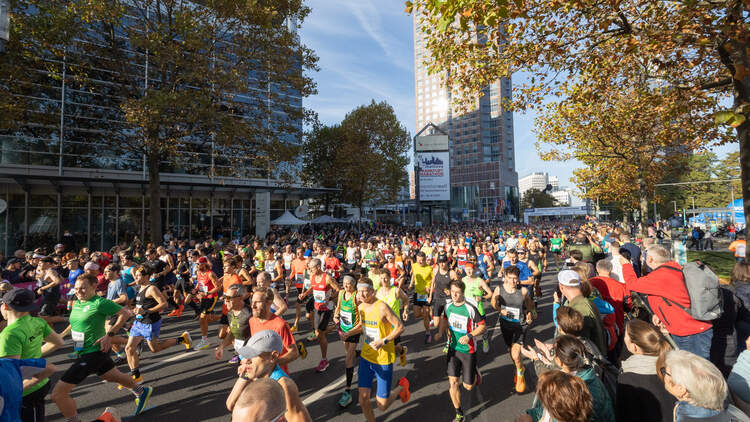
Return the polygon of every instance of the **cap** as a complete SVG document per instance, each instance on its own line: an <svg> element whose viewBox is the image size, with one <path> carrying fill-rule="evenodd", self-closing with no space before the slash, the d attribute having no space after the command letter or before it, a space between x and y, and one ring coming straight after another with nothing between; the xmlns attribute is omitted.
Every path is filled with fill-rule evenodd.
<svg viewBox="0 0 750 422"><path fill-rule="evenodd" d="M282 352L284 347L281 336L273 330L264 330L257 333L250 338L245 345L238 350L238 353L242 359L251 359L265 352L277 351L278 353Z"/></svg>
<svg viewBox="0 0 750 422"><path fill-rule="evenodd" d="M572 270L564 270L559 272L557 278L558 278L558 282L564 286L571 287L576 287L580 286L580 278L577 272Z"/></svg>
<svg viewBox="0 0 750 422"><path fill-rule="evenodd" d="M64 248L64 245L60 243L56 244L54 248L56 249L63 248Z"/></svg>
<svg viewBox="0 0 750 422"><path fill-rule="evenodd" d="M306 252L305 250L304 257L310 257L312 256L312 252L310 250L307 250Z"/></svg>
<svg viewBox="0 0 750 422"><path fill-rule="evenodd" d="M14 310L20 312L28 312L33 310L37 307L34 302L36 298L33 292L27 289L21 288L14 288L2 296L2 302Z"/></svg>
<svg viewBox="0 0 750 422"><path fill-rule="evenodd" d="M447 255L443 253L441 253L438 255L437 262L439 263L443 262L447 262L449 261Z"/></svg>
<svg viewBox="0 0 750 422"><path fill-rule="evenodd" d="M202 264L204 263L208 263L208 261L207 257L203 256L199 258L197 262Z"/></svg>
<svg viewBox="0 0 750 422"><path fill-rule="evenodd" d="M44 258L46 256L38 253L34 253L32 256L33 260L34 259Z"/></svg>
<svg viewBox="0 0 750 422"><path fill-rule="evenodd" d="M7 265L11 265L16 263L20 263L22 261L17 258L12 258L8 260Z"/></svg>
<svg viewBox="0 0 750 422"><path fill-rule="evenodd" d="M97 263L93 262L87 262L84 267L84 270L90 270L97 271L99 270L99 266Z"/></svg>

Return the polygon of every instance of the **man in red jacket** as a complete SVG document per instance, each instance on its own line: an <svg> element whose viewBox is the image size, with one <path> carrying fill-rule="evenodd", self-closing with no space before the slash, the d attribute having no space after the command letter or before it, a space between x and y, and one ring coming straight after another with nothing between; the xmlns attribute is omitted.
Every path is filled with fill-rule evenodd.
<svg viewBox="0 0 750 422"><path fill-rule="evenodd" d="M610 277L612 269L612 262L607 259L601 259L596 264L596 268L597 276L588 280L600 293L603 299L614 307L614 313L604 317L604 322L605 330L611 331L616 329L616 332L610 334L615 342L614 348L608 348L607 356L610 361L617 364L623 344L624 326L624 309L623 302L629 294L626 290L626 285Z"/></svg>
<svg viewBox="0 0 750 422"><path fill-rule="evenodd" d="M637 278L629 261L621 257L621 261L623 265L623 276L626 282L626 290L648 295L648 304L653 313L655 323L661 323L671 335L678 348L708 359L713 332L711 322L695 320L683 308L690 308L690 299L681 270L681 266L676 262L671 260L670 252L660 245L653 245L648 247L646 253L646 264L652 271L646 276Z"/></svg>

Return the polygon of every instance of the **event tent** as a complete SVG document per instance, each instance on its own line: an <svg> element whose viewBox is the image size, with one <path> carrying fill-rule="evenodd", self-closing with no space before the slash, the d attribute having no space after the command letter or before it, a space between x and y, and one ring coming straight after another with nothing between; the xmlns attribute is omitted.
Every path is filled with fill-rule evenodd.
<svg viewBox="0 0 750 422"><path fill-rule="evenodd" d="M322 215L310 221L311 223L316 224L322 224L337 223L346 222L346 220L342 220L326 215Z"/></svg>
<svg viewBox="0 0 750 422"><path fill-rule="evenodd" d="M276 225L301 225L308 224L308 221L302 220L293 215L290 211L286 210L284 214L275 220L271 221L271 224Z"/></svg>

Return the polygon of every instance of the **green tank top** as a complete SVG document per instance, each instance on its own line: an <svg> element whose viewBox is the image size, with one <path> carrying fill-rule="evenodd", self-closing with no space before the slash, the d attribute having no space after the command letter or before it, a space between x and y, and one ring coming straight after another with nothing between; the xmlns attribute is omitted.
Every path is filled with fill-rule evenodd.
<svg viewBox="0 0 750 422"><path fill-rule="evenodd" d="M382 301L386 303L401 320L401 300L398 295L398 287L391 287L387 294L383 294L384 290L382 289L377 292L377 298Z"/></svg>
<svg viewBox="0 0 750 422"><path fill-rule="evenodd" d="M339 294L340 296L340 311L339 315L340 321L340 326L342 331L347 332L351 330L357 323L358 315L356 303L356 293L352 293L351 297L347 300L344 299L346 292L342 290Z"/></svg>
<svg viewBox="0 0 750 422"><path fill-rule="evenodd" d="M462 279L465 285L465 296L471 299L471 301L475 303L481 315L484 315L484 311L483 307L482 298L485 292L480 285L481 278L477 277L471 277L467 276Z"/></svg>

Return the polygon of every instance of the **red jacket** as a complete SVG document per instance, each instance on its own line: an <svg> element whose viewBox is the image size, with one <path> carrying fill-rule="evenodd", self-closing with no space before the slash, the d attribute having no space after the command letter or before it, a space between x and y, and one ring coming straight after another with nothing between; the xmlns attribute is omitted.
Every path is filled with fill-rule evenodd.
<svg viewBox="0 0 750 422"><path fill-rule="evenodd" d="M601 277L597 276L588 280L600 293L603 299L614 307L614 315L616 319L616 323L620 333L623 333L624 323L624 311L623 302L626 296L629 296L626 290L626 285L608 277Z"/></svg>
<svg viewBox="0 0 750 422"><path fill-rule="evenodd" d="M666 268L658 268L644 277L637 278L631 264L623 264L623 276L626 282L626 290L630 291L647 294L649 305L653 312L664 324L670 334L680 336L692 335L704 332L712 327L712 323L693 319L688 313L678 306L666 302L663 297L686 308L690 307L690 300L685 283L680 273ZM664 264L681 270L681 266L676 262L670 261Z"/></svg>

